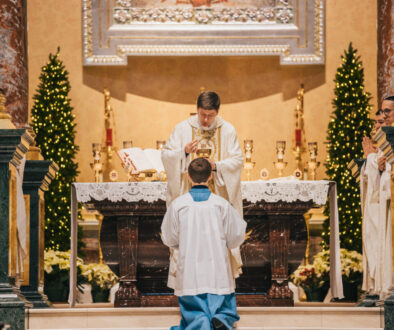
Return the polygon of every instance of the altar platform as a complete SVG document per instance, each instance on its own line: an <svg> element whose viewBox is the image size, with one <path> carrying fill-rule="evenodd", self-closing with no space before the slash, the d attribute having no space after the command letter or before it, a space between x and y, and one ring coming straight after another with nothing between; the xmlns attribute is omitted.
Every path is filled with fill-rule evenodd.
<svg viewBox="0 0 394 330"><path fill-rule="evenodd" d="M353 304L341 303L296 303L296 307L239 307L238 312L241 318L235 330L345 330L366 329L370 330L383 329L384 325L383 314L383 308L378 307L372 308L357 307ZM137 330L135 329L168 330L170 326L179 324L180 318L179 308L175 307L118 308L107 307L111 304L90 304L90 308L85 305L78 305L74 308L68 308L66 304L49 309L31 309L26 311L27 321L26 319L27 329L38 329L42 330L57 329L71 330L82 329L122 329Z"/></svg>

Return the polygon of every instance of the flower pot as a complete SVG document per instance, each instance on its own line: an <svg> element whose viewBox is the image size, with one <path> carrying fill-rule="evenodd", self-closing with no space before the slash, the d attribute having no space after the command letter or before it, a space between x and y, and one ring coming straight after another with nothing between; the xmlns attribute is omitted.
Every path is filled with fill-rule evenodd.
<svg viewBox="0 0 394 330"><path fill-rule="evenodd" d="M92 286L92 292L91 290L92 295L92 299L94 303L103 302L107 302L109 301L109 297L110 289L101 289L101 288L96 286Z"/></svg>
<svg viewBox="0 0 394 330"><path fill-rule="evenodd" d="M357 301L358 299L358 288L360 283L358 282L350 282L343 280L343 286L344 300L349 301Z"/></svg>
<svg viewBox="0 0 394 330"><path fill-rule="evenodd" d="M69 294L69 286L64 284L64 282L57 280L46 280L45 283L44 288L44 292L47 296L50 301L53 302L67 302Z"/></svg>
<svg viewBox="0 0 394 330"><path fill-rule="evenodd" d="M305 292L307 299L307 301L316 302L322 302L327 294L329 287L329 282L325 282L322 287L317 288L315 287L310 287L312 288L306 287L302 287Z"/></svg>

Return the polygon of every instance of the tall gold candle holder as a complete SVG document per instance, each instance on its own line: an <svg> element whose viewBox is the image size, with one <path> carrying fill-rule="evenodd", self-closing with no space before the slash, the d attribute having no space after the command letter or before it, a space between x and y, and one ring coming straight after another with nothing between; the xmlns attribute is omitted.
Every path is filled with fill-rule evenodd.
<svg viewBox="0 0 394 330"><path fill-rule="evenodd" d="M94 171L95 182L97 183L103 181L103 173L102 171L103 165L101 161L101 143L94 143L92 144L93 158L93 163L89 164Z"/></svg>
<svg viewBox="0 0 394 330"><path fill-rule="evenodd" d="M310 157L310 161L308 163L308 167L310 171L311 179L314 180L316 179L316 170L319 166L320 164L321 163L317 161L317 153L318 147L317 142L309 142L308 145L308 149Z"/></svg>
<svg viewBox="0 0 394 330"><path fill-rule="evenodd" d="M158 150L162 150L164 147L166 143L166 141L156 141L156 149Z"/></svg>
<svg viewBox="0 0 394 330"><path fill-rule="evenodd" d="M250 181L250 178L251 172L253 169L255 165L255 162L252 161L253 144L253 140L244 140L244 147L245 157L244 168L246 171L247 177L247 181Z"/></svg>
<svg viewBox="0 0 394 330"><path fill-rule="evenodd" d="M278 174L280 178L283 174L283 171L286 167L287 166L287 162L284 162L284 156L286 145L286 141L277 141L276 144L277 157L277 161L275 163L274 161L275 168L278 170Z"/></svg>

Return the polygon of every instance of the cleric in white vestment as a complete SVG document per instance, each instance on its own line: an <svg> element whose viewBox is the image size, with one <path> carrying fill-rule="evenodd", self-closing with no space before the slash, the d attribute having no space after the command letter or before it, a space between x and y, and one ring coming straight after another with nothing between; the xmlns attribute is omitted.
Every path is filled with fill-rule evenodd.
<svg viewBox="0 0 394 330"><path fill-rule="evenodd" d="M234 126L217 116L221 102L217 93L207 91L200 94L197 101L197 114L178 124L176 126L162 152L162 159L168 180L167 201L167 207L177 197L188 192L191 186L187 179L187 170L189 163L200 155L199 151L210 152L206 155L210 161L214 172L213 179L209 185L211 191L229 201L242 217L242 200L240 179L243 163L243 157ZM232 253L232 269L234 277L238 277L242 272L241 268L242 262L239 249L234 249ZM170 274L174 275L176 253L172 253L170 265ZM169 277L168 286L174 289L174 277Z"/></svg>

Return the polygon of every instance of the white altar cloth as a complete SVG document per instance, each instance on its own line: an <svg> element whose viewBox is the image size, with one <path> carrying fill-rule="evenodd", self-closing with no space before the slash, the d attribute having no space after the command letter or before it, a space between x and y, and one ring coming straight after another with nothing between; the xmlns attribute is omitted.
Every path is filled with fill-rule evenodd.
<svg viewBox="0 0 394 330"><path fill-rule="evenodd" d="M336 182L323 180L319 181L279 180L275 180L259 181L245 181L241 183L242 195L244 200L254 203L261 201L272 203L280 201L291 203L298 200L303 202L312 201L315 205L320 206L325 205L328 195L330 203L330 258L331 262L330 281L332 296L336 298L343 298L343 287L341 274L338 215ZM159 200L166 201L165 194L167 187L167 182L108 182L104 183L73 183L71 193L71 249L70 272L70 288L69 303L71 307L75 306L76 294L76 277L77 271L76 267L77 247L77 202L87 203L93 200L101 201L107 199L113 202L118 202L124 200L128 202L137 202L141 200L152 203Z"/></svg>

